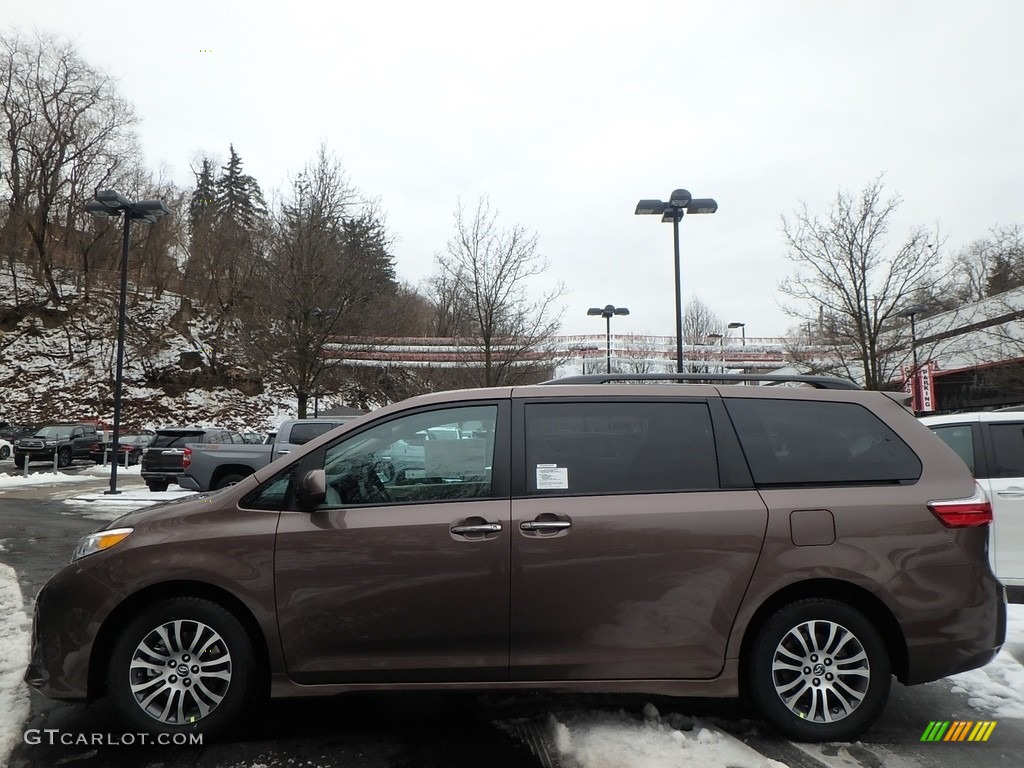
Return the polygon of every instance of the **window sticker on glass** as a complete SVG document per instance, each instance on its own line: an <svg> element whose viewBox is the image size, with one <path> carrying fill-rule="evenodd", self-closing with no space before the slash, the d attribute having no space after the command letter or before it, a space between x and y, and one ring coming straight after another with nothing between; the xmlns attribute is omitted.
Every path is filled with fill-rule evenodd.
<svg viewBox="0 0 1024 768"><path fill-rule="evenodd" d="M536 467L536 486L538 490L564 489L568 489L568 469L565 467L559 467L555 464L538 464Z"/></svg>

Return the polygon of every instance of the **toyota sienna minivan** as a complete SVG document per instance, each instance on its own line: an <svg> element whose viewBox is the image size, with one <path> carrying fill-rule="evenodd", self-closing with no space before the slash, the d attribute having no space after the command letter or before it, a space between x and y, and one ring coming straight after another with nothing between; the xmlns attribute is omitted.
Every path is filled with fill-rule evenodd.
<svg viewBox="0 0 1024 768"><path fill-rule="evenodd" d="M336 428L225 490L130 513L80 541L70 564L52 578L37 598L28 683L52 698L75 701L109 696L127 724L154 732L218 732L238 720L259 696L292 697L384 689L454 688L632 692L694 696L749 696L770 726L790 738L807 741L853 740L874 722L886 702L892 677L910 686L988 664L1005 641L1005 592L992 573L987 552L991 507L962 460L892 396L835 379L796 377L802 386L755 386L756 382L695 382L685 375L573 377L543 385L470 390L417 396ZM454 438L424 441L415 469L395 472L396 447L435 431Z"/></svg>

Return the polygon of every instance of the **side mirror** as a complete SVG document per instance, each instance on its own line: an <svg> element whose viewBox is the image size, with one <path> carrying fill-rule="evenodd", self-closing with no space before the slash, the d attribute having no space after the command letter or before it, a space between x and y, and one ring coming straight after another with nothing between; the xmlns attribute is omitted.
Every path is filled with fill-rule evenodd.
<svg viewBox="0 0 1024 768"><path fill-rule="evenodd" d="M295 489L295 496L301 508L307 511L313 510L326 500L326 477L324 469L316 469L308 472L300 477Z"/></svg>

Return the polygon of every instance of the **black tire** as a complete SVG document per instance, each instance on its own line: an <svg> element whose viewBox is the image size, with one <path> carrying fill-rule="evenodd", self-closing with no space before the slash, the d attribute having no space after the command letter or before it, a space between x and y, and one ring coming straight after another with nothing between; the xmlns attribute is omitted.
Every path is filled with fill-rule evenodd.
<svg viewBox="0 0 1024 768"><path fill-rule="evenodd" d="M222 732L240 719L257 698L258 689L253 641L234 615L218 604L201 598L180 597L166 600L145 609L121 630L113 646L107 671L107 685L113 704L125 721L142 730L155 733L199 732L211 737Z"/></svg>
<svg viewBox="0 0 1024 768"><path fill-rule="evenodd" d="M803 742L843 741L854 739L874 723L884 708L891 683L891 664L886 647L877 629L864 615L844 603L826 599L805 599L784 607L772 616L758 632L748 658L747 680L753 700L768 723L786 737Z"/></svg>
<svg viewBox="0 0 1024 768"><path fill-rule="evenodd" d="M58 468L68 467L72 462L72 453L70 448L63 448L58 450L57 455L57 464Z"/></svg>
<svg viewBox="0 0 1024 768"><path fill-rule="evenodd" d="M236 484L245 478L247 476L240 474L228 474L221 478L214 487L214 490L222 489Z"/></svg>
<svg viewBox="0 0 1024 768"><path fill-rule="evenodd" d="M169 485L169 481L147 481L147 486L151 492L165 492Z"/></svg>
<svg viewBox="0 0 1024 768"><path fill-rule="evenodd" d="M9 446L5 445L0 446L0 460L5 460L9 458L11 454L11 450Z"/></svg>

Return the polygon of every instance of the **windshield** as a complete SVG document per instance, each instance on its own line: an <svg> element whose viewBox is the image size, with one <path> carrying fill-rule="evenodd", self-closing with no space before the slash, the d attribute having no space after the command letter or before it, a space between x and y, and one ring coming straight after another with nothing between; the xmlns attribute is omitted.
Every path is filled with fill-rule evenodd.
<svg viewBox="0 0 1024 768"><path fill-rule="evenodd" d="M65 427L50 426L42 428L35 433L35 437L44 438L66 438L70 437L73 428L69 426Z"/></svg>

